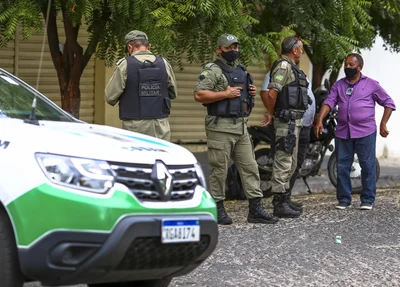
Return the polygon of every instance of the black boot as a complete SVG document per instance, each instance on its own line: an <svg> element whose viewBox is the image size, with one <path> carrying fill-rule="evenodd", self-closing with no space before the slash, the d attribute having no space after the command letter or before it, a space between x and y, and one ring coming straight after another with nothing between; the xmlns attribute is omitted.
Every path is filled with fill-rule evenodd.
<svg viewBox="0 0 400 287"><path fill-rule="evenodd" d="M251 198L253 199L249 199L249 210L248 217L247 219L249 223L256 223L271 224L275 224L279 219L271 214L270 214L262 207L261 198Z"/></svg>
<svg viewBox="0 0 400 287"><path fill-rule="evenodd" d="M289 198L287 193L283 194L275 194L272 202L274 207L274 209L273 214L278 217L283 218L296 218L300 216L302 214L299 211L292 209L289 203L288 198Z"/></svg>
<svg viewBox="0 0 400 287"><path fill-rule="evenodd" d="M225 225L230 225L233 223L232 219L228 216L225 210L223 201L220 201L216 203L217 205L217 206L218 224Z"/></svg>

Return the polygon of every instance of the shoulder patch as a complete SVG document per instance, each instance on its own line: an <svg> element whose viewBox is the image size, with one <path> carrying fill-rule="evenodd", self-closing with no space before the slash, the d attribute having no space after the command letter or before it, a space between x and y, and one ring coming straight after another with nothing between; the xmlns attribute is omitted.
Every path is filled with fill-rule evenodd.
<svg viewBox="0 0 400 287"><path fill-rule="evenodd" d="M284 80L283 79L283 75L277 74L276 73L275 80L280 81Z"/></svg>
<svg viewBox="0 0 400 287"><path fill-rule="evenodd" d="M282 61L280 67L282 69L287 69L288 62L286 61Z"/></svg>
<svg viewBox="0 0 400 287"><path fill-rule="evenodd" d="M205 75L201 74L199 77L200 82L201 81L205 79Z"/></svg>

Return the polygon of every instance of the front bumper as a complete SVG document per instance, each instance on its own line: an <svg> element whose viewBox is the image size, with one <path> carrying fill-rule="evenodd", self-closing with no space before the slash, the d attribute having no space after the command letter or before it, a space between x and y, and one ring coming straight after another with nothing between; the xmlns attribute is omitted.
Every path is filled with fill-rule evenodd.
<svg viewBox="0 0 400 287"><path fill-rule="evenodd" d="M80 231L55 231L48 234L28 248L19 248L19 256L22 272L30 279L39 281L47 285L67 285L83 283L95 283L157 279L172 276L178 276L188 273L199 265L212 253L216 246L218 238L218 228L215 219L208 214L186 215L152 215L128 216L119 221L111 233ZM161 220L170 218L177 219L183 219L188 217L200 219L200 242L165 244L161 244Z"/></svg>

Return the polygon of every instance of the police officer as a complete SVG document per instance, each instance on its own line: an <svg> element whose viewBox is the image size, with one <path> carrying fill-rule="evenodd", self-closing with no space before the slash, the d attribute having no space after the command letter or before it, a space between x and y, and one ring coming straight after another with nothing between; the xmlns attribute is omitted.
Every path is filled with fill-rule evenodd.
<svg viewBox="0 0 400 287"><path fill-rule="evenodd" d="M294 207L290 200L290 180L297 167L297 159L299 132L302 126L302 120L304 113L308 108L309 98L307 94L308 86L309 85L305 74L297 66L303 53L303 44L296 36L291 36L284 39L282 43L282 55L280 59L274 63L271 69L270 80L268 87L268 93L262 97L263 102L268 111L264 119L263 125L267 125L273 122L275 134L275 144L276 150L271 183L272 187L271 190L274 195L273 201L274 211L274 215L278 217L288 217L292 218L299 217L301 213L299 209Z"/></svg>
<svg viewBox="0 0 400 287"><path fill-rule="evenodd" d="M315 104L315 97L311 89L311 85L309 80L307 79L309 84L308 89L308 96L311 98L312 104L308 106L308 108L304 114L303 119L303 123L302 127L300 131L298 143L297 166L296 170L291 177L288 191L289 193L289 203L292 207L290 208L303 212L302 203L298 201L292 201L290 197L291 197L291 193L295 183L298 177L299 171L303 164L310 140L310 136L312 125L314 121L315 113L316 109ZM264 79L260 94L261 97L266 97L268 93L268 86L270 79L270 72L268 72ZM274 156L275 152L275 142L271 142L271 156ZM274 134L274 129L273 125L269 125L268 128L272 129L271 134ZM271 140L275 141L275 137Z"/></svg>
<svg viewBox="0 0 400 287"><path fill-rule="evenodd" d="M119 101L119 116L122 121L122 128L156 137L170 141L170 128L168 117L170 113L171 104L171 100L177 97L177 89L175 77L172 68L166 59L154 55L150 50L151 46L146 33L136 30L128 33L125 37L126 52L130 55L119 60L112 76L105 90L105 98L107 103L113 106Z"/></svg>
<svg viewBox="0 0 400 287"><path fill-rule="evenodd" d="M208 114L205 119L208 151L208 158L210 166L210 191L217 204L218 218L218 223L225 225L232 224L232 220L227 214L224 207L225 191L225 185L227 174L228 161L232 158L237 166L249 203L248 223L276 223L278 219L270 214L262 207L261 200L263 195L260 189L260 182L258 169L247 128L247 121L253 107L256 90L251 76L242 65L237 64L237 59L239 55L239 41L234 35L224 34L218 38L216 51L218 55L217 59L212 63L207 64L200 75L194 93L194 99L207 107Z"/></svg>

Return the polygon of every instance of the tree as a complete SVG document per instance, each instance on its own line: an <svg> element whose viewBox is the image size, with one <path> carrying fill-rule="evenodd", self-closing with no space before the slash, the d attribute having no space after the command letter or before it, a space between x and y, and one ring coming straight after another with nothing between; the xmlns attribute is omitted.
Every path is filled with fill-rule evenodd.
<svg viewBox="0 0 400 287"><path fill-rule="evenodd" d="M373 2L370 10L370 14L372 18L372 24L379 33L379 35L383 38L384 42L384 47L392 52L400 52L400 0L377 0Z"/></svg>
<svg viewBox="0 0 400 287"><path fill-rule="evenodd" d="M372 2L361 0L306 0L302 1L290 0L271 0L267 1L260 1L259 9L252 16L259 20L259 24L254 27L253 31L256 33L265 33L279 30L281 26L285 26L294 25L293 29L297 35L303 39L305 49L313 65L312 86L314 90L321 85L322 78L327 70L332 69L333 73L332 81L336 80L337 72L341 65L344 57L350 52L359 50L365 48L371 47L376 34L371 23L371 16L367 13Z"/></svg>
<svg viewBox="0 0 400 287"><path fill-rule="evenodd" d="M124 37L127 32L134 29L145 31L149 37L154 51L168 57L179 64L182 55L185 51L190 62L198 62L203 63L210 59L215 52L215 45L217 37L221 34L227 32L236 34L242 42L241 57L245 63L251 62L256 58L260 64L265 52L275 58L276 54L268 37L277 37L279 32L250 38L248 35L252 26L259 22L250 15L253 5L245 5L239 0L179 0L175 1L159 0L12 0L3 0L0 5L0 45L5 45L13 38L18 25L22 26L24 39L28 37L34 32L43 31L43 19L48 22L47 35L52 60L57 73L60 89L62 108L79 118L80 98L80 92L79 85L82 74L91 57L96 53L98 57L105 60L108 66L113 65L115 59L124 56ZM84 23L91 38L84 51L82 43L78 43L78 34ZM61 16L66 36L63 51L59 48L60 41L57 31L57 20Z"/></svg>

